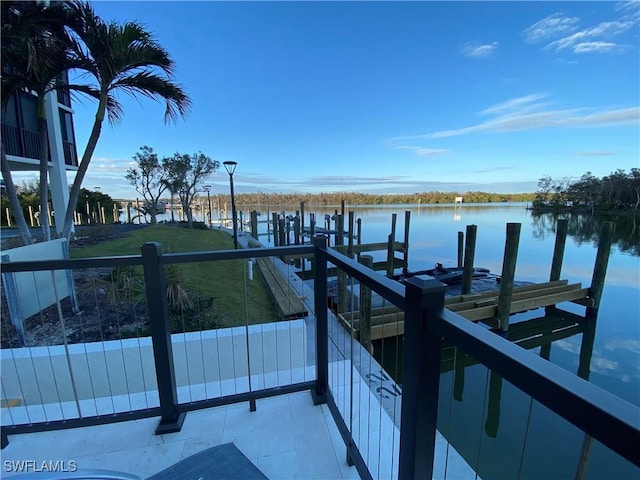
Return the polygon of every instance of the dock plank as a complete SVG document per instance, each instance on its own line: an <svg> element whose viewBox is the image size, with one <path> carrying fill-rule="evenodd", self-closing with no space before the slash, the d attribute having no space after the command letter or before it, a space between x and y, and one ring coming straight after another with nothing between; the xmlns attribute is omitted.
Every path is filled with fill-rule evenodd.
<svg viewBox="0 0 640 480"><path fill-rule="evenodd" d="M308 311L298 294L291 286L289 282L277 267L274 262L279 260L269 257L258 257L256 261L264 283L275 305L279 318L286 319L300 318L308 316Z"/></svg>

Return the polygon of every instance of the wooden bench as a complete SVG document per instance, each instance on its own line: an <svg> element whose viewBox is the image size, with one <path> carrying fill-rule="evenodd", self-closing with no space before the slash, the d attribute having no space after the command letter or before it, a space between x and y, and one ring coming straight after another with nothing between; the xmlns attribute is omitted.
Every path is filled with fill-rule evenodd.
<svg viewBox="0 0 640 480"><path fill-rule="evenodd" d="M275 305L279 319L291 319L304 317L308 316L308 311L297 292L292 288L289 282L275 264L278 260L272 257L258 257L256 261L263 280L271 298Z"/></svg>

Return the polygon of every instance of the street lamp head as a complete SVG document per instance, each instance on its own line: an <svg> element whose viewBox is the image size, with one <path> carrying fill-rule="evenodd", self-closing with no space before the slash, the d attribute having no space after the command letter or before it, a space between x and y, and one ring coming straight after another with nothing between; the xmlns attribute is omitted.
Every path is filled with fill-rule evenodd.
<svg viewBox="0 0 640 480"><path fill-rule="evenodd" d="M237 165L237 162L233 161L224 161L223 164L229 175L231 176L235 173L234 172Z"/></svg>
<svg viewBox="0 0 640 480"><path fill-rule="evenodd" d="M204 185L203 187L206 192L209 193L211 189L211 185Z"/></svg>

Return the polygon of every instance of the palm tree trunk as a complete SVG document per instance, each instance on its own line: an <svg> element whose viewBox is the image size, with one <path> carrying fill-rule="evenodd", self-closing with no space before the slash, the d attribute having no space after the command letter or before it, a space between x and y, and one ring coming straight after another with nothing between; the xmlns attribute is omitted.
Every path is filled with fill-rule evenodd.
<svg viewBox="0 0 640 480"><path fill-rule="evenodd" d="M44 108L44 96L38 96L38 119L40 158L40 181L39 185L40 205L40 213L39 218L42 231L42 241L51 241L51 236L49 220L48 197L48 162L49 154L47 130Z"/></svg>
<svg viewBox="0 0 640 480"><path fill-rule="evenodd" d="M20 204L15 185L13 181L11 172L6 155L3 144L0 142L0 159L1 171L5 184L6 192L8 197L10 209L18 228L19 235L24 245L30 245L32 242L32 238L31 233L25 219L23 210Z"/></svg>
<svg viewBox="0 0 640 480"><path fill-rule="evenodd" d="M106 108L106 96L102 96L99 103L93 127L72 186L70 193L69 202L66 210L64 219L63 236L68 240L70 239L73 223L75 207L77 203L82 185L85 176L100 135Z"/></svg>

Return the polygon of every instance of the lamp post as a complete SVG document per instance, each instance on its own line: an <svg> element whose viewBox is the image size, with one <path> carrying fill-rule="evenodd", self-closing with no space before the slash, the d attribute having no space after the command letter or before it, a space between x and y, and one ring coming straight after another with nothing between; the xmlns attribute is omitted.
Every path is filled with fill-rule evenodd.
<svg viewBox="0 0 640 480"><path fill-rule="evenodd" d="M231 195L232 215L233 232L234 244L234 249L238 248L237 234L236 219L236 210L234 194L234 189L233 176L235 169L238 163L234 161L227 161L222 162L230 177L230 191Z"/></svg>
<svg viewBox="0 0 640 480"><path fill-rule="evenodd" d="M204 185L203 189L207 192L208 204L208 212L209 226L211 229L212 221L212 215L211 202L210 195L211 185Z"/></svg>

